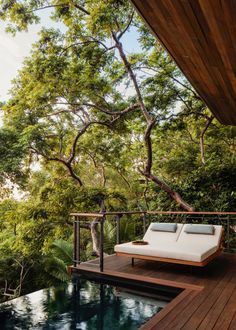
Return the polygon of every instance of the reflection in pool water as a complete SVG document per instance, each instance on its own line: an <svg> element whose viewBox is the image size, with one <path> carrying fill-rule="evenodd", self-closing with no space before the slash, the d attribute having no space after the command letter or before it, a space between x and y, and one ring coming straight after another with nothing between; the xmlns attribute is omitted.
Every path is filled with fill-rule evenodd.
<svg viewBox="0 0 236 330"><path fill-rule="evenodd" d="M73 329L105 329L113 330L117 329L128 330L137 329L164 306L169 299L164 299L164 301L156 300L154 294L152 297L142 294L137 296L136 291L130 289L78 279L72 283L63 286L41 290L21 297L0 305L0 329L58 329L62 330Z"/></svg>

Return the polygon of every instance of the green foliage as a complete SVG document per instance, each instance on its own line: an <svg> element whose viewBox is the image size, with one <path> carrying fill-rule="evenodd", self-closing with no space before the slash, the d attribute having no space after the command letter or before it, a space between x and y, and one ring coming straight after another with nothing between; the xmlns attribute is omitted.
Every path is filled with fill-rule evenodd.
<svg viewBox="0 0 236 330"><path fill-rule="evenodd" d="M212 162L207 166L198 169L191 174L188 179L183 186L183 192L187 195L194 201L197 209L201 211L231 211L235 209L236 205L236 188L234 179L235 175L235 162L229 163L220 163Z"/></svg>
<svg viewBox="0 0 236 330"><path fill-rule="evenodd" d="M13 288L19 285L20 262L27 273L23 283L23 293L69 279L66 270L72 259L72 238L73 228L69 214L74 211L100 212L103 202L108 211L127 210L179 210L178 206L154 183L146 181L138 170L145 168L147 157L143 135L147 126L139 107L134 107L138 101L127 69L112 42L112 33L117 37L137 80L144 104L149 114L155 118L156 124L152 131L153 151L153 172L177 191L198 211L233 211L236 205L235 178L236 159L235 154L236 127L223 127L214 119L204 136L204 160L201 154L199 141L206 123L210 116L209 112L170 58L133 11L128 1L115 0L51 2L30 0L14 1L0 0L0 18L8 22L12 31L24 30L39 19L40 8L50 6L51 19L58 21L62 29L43 28L38 39L14 81L9 101L2 105L4 112L4 125L0 131L0 183L3 187L1 199L10 188L5 185L9 179L12 184L20 183L25 195L24 200L16 201L6 198L0 204L0 284L3 289L6 277ZM121 218L121 241L128 241L142 235L142 219ZM111 254L116 232L113 218L105 222L105 251ZM88 230L82 229L81 247L85 251L83 258L90 258L92 250L91 237ZM137 38L139 47L136 52L127 51L126 34L128 39ZM39 170L32 170L35 164Z"/></svg>
<svg viewBox="0 0 236 330"><path fill-rule="evenodd" d="M26 147L22 141L20 141L18 136L14 130L9 129L5 128L0 128L0 153L1 157L0 166L0 184L4 184L7 179L14 181L18 183L24 183L26 173L22 167L22 159L25 155Z"/></svg>
<svg viewBox="0 0 236 330"><path fill-rule="evenodd" d="M53 285L55 285L55 281L60 282L65 282L69 280L70 276L68 272L67 267L72 264L73 252L73 245L67 241L63 240L57 240L52 243L52 244L49 249L49 252L43 257L42 266L44 271L50 276L50 280Z"/></svg>

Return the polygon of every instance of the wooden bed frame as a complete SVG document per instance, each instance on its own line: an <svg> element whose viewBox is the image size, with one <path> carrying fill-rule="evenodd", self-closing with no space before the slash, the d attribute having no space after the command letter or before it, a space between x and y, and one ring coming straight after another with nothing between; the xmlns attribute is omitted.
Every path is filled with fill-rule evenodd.
<svg viewBox="0 0 236 330"><path fill-rule="evenodd" d="M219 248L211 255L202 261L200 262L183 260L181 259L176 259L159 257L142 255L138 254L133 254L121 252L116 252L116 256L121 256L130 257L132 261L132 266L134 266L134 259L138 259L154 261L158 261L166 263L170 263L188 265L193 266L204 267L216 257L220 255L222 253L223 247L224 229L222 228L221 236L220 241Z"/></svg>

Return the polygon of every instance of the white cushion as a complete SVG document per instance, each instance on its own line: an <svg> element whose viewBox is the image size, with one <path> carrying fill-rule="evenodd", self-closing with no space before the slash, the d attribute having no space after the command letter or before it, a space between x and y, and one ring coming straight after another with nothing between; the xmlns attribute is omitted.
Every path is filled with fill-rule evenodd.
<svg viewBox="0 0 236 330"><path fill-rule="evenodd" d="M199 262L203 261L215 252L216 252L219 246L221 237L222 230L222 226L214 226L215 230L214 235L188 234L183 230L185 225L179 224L178 225L176 233L159 232L150 230L150 225L144 237L144 240L150 243L147 245L133 245L132 242L121 244L115 246L115 252L121 252L125 253L156 257L165 258L177 259L189 261Z"/></svg>
<svg viewBox="0 0 236 330"><path fill-rule="evenodd" d="M206 244L202 245L194 244L182 244L174 243L166 245L160 244L159 246L147 245L134 245L130 242L128 243L120 244L115 246L115 252L120 252L124 253L141 255L145 256L149 256L165 258L178 259L182 260L200 262L204 260L209 256L214 253L217 249L217 247Z"/></svg>
<svg viewBox="0 0 236 330"><path fill-rule="evenodd" d="M125 243L117 245L116 244L114 248L115 252L119 252L135 254L146 255L154 255L149 253L152 253L152 249L154 254L157 249L157 247L152 245L133 245L132 242L127 242L129 243Z"/></svg>
<svg viewBox="0 0 236 330"><path fill-rule="evenodd" d="M200 262L204 260L212 254L217 250L217 247L206 244L199 245L197 244L181 244L177 243L173 246L161 246L157 249L156 254L157 252L156 256L167 258L177 259L189 261Z"/></svg>

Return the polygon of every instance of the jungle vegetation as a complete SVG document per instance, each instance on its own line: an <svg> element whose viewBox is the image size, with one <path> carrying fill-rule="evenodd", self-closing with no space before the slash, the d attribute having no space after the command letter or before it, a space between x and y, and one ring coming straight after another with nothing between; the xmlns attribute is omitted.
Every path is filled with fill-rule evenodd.
<svg viewBox="0 0 236 330"><path fill-rule="evenodd" d="M163 48L156 40L128 2L124 0L91 1L75 0L58 1L14 0L0 0L0 18L7 23L9 33L20 33L39 21L41 10L48 10L51 20L61 23L62 29L42 28L39 38L13 82L10 99L1 105L3 124L0 130L0 182L1 186L0 219L0 288L14 288L17 295L69 279L65 267L72 262L72 223L69 215L72 211L163 210L232 211L236 205L235 176L235 141L236 131L235 127L220 125ZM83 227L83 238L84 258L98 253L98 244L96 244L97 224L93 223ZM111 251L115 233L112 221L106 223L105 231L107 252ZM133 238L137 229L132 222L122 221L122 238ZM17 201L12 197L8 182L18 186L24 197ZM136 52L126 51L130 38L135 38L138 45Z"/></svg>

